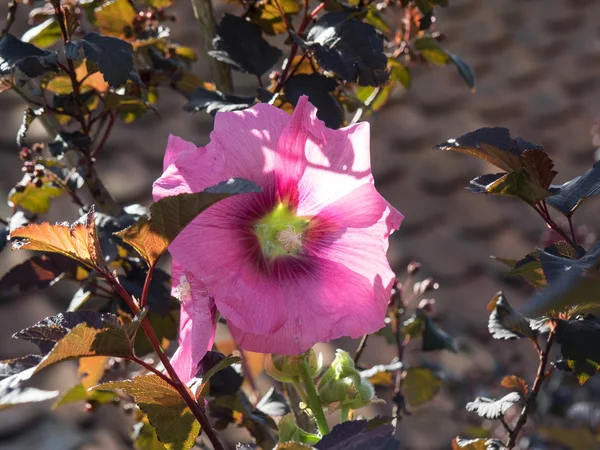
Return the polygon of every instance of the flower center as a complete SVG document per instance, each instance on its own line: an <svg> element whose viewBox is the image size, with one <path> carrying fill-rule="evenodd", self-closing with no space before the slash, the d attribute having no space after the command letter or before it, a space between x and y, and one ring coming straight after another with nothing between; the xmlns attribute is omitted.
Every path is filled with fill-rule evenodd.
<svg viewBox="0 0 600 450"><path fill-rule="evenodd" d="M278 257L298 254L302 249L305 233L309 220L305 218L296 216L285 204L280 203L271 212L254 224L253 228L254 232L258 239L263 254L267 260L272 260Z"/></svg>

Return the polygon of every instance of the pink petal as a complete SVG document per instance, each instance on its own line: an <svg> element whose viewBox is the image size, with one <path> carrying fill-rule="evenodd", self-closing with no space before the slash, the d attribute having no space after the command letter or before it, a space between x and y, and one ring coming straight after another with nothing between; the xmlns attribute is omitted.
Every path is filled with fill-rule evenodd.
<svg viewBox="0 0 600 450"><path fill-rule="evenodd" d="M391 289L395 276L390 267L386 254L388 247L388 237L393 231L398 229L404 217L378 193L373 185L369 183L361 186L322 210L313 220L316 225L309 238L308 247L311 253L319 257L342 264L349 269L364 276L375 286L383 286L387 290L378 293L378 310L384 313L389 301Z"/></svg>
<svg viewBox="0 0 600 450"><path fill-rule="evenodd" d="M193 150L186 146L184 151L180 150L184 147L180 140L170 140L165 161L168 166L161 177L154 183L153 194L155 201L165 197L188 192L198 192L234 177L241 177L255 182L263 187L273 184L271 180L274 161L274 149L282 131L290 120L290 116L279 109L265 104L258 104L246 110L216 114L214 130L211 134L211 141L207 146Z"/></svg>
<svg viewBox="0 0 600 450"><path fill-rule="evenodd" d="M302 96L294 110L291 121L281 135L277 144L277 154L275 162L275 169L278 195L283 200L288 200L293 207L298 207L298 214L305 216L314 215L321 209L362 184L372 182L370 151L369 123L363 123L336 130L329 129L317 118L315 109L306 96Z"/></svg>
<svg viewBox="0 0 600 450"><path fill-rule="evenodd" d="M180 154L186 152L192 152L197 150L197 146L190 142L186 141L179 137L174 135L170 134L168 140L167 147L163 163L163 171L165 171L177 158Z"/></svg>
<svg viewBox="0 0 600 450"><path fill-rule="evenodd" d="M243 349L260 352L284 354L297 354L305 351L318 342L325 342L344 336L359 337L367 333L373 333L384 326L385 312L379 308L377 294L391 291L391 286L383 286L378 278L374 287L369 280L338 263L313 257L308 271L286 281L278 298L278 308L282 310L285 319L277 329L270 333L254 333L248 329L246 323L236 323L235 319L228 317L228 326L234 338ZM265 307L261 309L263 316L269 314L270 310Z"/></svg>
<svg viewBox="0 0 600 450"><path fill-rule="evenodd" d="M190 295L180 295L182 303L180 319L179 347L171 359L171 363L183 383L187 383L196 375L197 367L207 351L212 348L216 327L216 310L213 299L206 295L206 288L202 282L196 279L190 271L183 269L182 265L174 260L172 269L173 285L173 295L179 295L181 286L182 276L184 276L190 286Z"/></svg>

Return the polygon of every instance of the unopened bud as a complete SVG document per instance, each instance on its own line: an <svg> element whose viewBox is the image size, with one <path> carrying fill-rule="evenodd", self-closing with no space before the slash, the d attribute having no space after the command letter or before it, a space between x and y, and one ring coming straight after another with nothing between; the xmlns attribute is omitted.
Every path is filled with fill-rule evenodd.
<svg viewBox="0 0 600 450"><path fill-rule="evenodd" d="M279 442L283 443L291 441L300 441L300 430L295 420L294 415L290 413L282 417L282 418L279 424Z"/></svg>
<svg viewBox="0 0 600 450"><path fill-rule="evenodd" d="M322 367L322 354L317 355L315 351L311 348L310 350L299 355L284 355L268 354L265 360L265 370L273 379L283 382L291 382L302 375L303 368L302 367L303 361L307 364L312 377L315 378L320 374Z"/></svg>
<svg viewBox="0 0 600 450"><path fill-rule="evenodd" d="M409 263L407 269L407 273L410 275L416 275L420 271L421 265L419 262L413 261Z"/></svg>
<svg viewBox="0 0 600 450"><path fill-rule="evenodd" d="M317 388L319 396L324 405L334 405L345 406L355 409L370 404L374 396L374 390L370 382L360 376L349 353L338 349L336 352L336 357L331 366L325 373L321 379Z"/></svg>
<svg viewBox="0 0 600 450"><path fill-rule="evenodd" d="M19 156L22 160L27 161L31 160L32 156L32 152L29 148L25 147L23 147L20 152L19 155Z"/></svg>
<svg viewBox="0 0 600 450"><path fill-rule="evenodd" d="M421 294L421 295L427 292L429 292L433 290L437 290L439 288L439 284L432 279L433 278L429 278L417 283L415 283L414 288L415 293Z"/></svg>

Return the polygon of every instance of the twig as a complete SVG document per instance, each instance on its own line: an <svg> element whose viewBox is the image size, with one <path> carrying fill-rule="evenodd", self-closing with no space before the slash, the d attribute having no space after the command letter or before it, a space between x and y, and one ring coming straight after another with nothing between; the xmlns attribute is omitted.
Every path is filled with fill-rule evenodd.
<svg viewBox="0 0 600 450"><path fill-rule="evenodd" d="M4 37L10 30L15 20L18 4L18 0L9 0L8 5L8 9L6 22L3 28L1 33L0 38Z"/></svg>
<svg viewBox="0 0 600 450"><path fill-rule="evenodd" d="M360 121L366 109L370 109L369 107L374 103L382 91L382 88L376 87L368 98L364 101L364 108L362 107L358 108L355 114L350 122L351 125L355 124Z"/></svg>
<svg viewBox="0 0 600 450"><path fill-rule="evenodd" d="M176 389L191 411L200 424L202 429L212 444L215 450L224 450L223 446L219 440L204 411L192 396L185 385L181 381L163 350L159 340L155 333L149 320L146 316L141 323L141 327L153 348L166 370L169 376L169 384ZM107 269L102 270L98 268L100 273L104 276L106 280L119 294L127 304L133 313L137 314L141 309L133 298Z"/></svg>
<svg viewBox="0 0 600 450"><path fill-rule="evenodd" d="M572 220L572 216L569 215L568 217L568 221L572 238L573 242L577 245L577 241L575 232Z"/></svg>
<svg viewBox="0 0 600 450"><path fill-rule="evenodd" d="M552 329L549 334L545 350L542 351L539 355L540 362L534 383L525 405L515 426L511 433L509 433L509 439L506 445L507 449L512 449L516 445L516 441L521 430L527 421L531 409L534 408L538 394L544 381L547 377L546 368L551 350L555 335Z"/></svg>
<svg viewBox="0 0 600 450"><path fill-rule="evenodd" d="M172 382L170 378L165 375L165 374L146 362L140 358L136 356L130 359L150 372L158 376L164 381L172 386Z"/></svg>
<svg viewBox="0 0 600 450"><path fill-rule="evenodd" d="M114 112L109 115L110 116L108 125L103 135L101 140L96 149L91 152L90 158L96 158L98 154L102 149L107 141L109 136L116 121L117 116Z"/></svg>
<svg viewBox="0 0 600 450"><path fill-rule="evenodd" d="M402 333L401 320L404 313L405 305L403 299L406 289L412 279L412 275L410 273L407 279L403 285L396 293L396 297L393 302L394 320L394 329L397 351L397 359L401 364L403 361L404 349L409 340L409 336L403 337ZM393 400L394 400L393 417L392 425L396 428L398 420L400 419L402 414L406 412L406 407L404 397L402 392L403 370L402 366L396 371L395 378Z"/></svg>
<svg viewBox="0 0 600 450"><path fill-rule="evenodd" d="M149 293L149 289L151 282L154 269L154 265L150 265L148 270L144 284L143 289L142 295L140 301L140 307L143 308L147 305L147 298Z"/></svg>
<svg viewBox="0 0 600 450"><path fill-rule="evenodd" d="M549 227L555 231L563 237L571 246L576 247L575 243L564 231L564 230L553 221L549 214L549 212L545 211L543 205L538 204L533 206L533 209L542 217Z"/></svg>
<svg viewBox="0 0 600 450"><path fill-rule="evenodd" d="M216 33L216 27L213 13L213 9L211 0L191 0L195 17L199 24L203 40L204 52L207 53L212 50L212 41ZM213 58L209 58L209 63L211 67L211 72L217 88L221 91L227 93L233 92L233 84L231 70L228 65Z"/></svg>
<svg viewBox="0 0 600 450"><path fill-rule="evenodd" d="M369 334L365 334L362 338L356 351L356 353L353 359L355 365L358 365L358 363L366 347Z"/></svg>

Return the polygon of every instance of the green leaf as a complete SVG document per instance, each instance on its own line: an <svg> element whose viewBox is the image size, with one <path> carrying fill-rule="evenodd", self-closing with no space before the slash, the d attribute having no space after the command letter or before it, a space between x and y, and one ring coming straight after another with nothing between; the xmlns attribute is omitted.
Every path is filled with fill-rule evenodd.
<svg viewBox="0 0 600 450"><path fill-rule="evenodd" d="M260 187L252 182L238 178L234 178L207 189L200 193L184 194L164 198L153 204L150 208L151 215L150 219L142 218L135 224L116 234L125 242L130 245L147 261L150 266L154 266L160 257L179 233L194 219L203 211L220 200L238 194L254 192L260 192Z"/></svg>
<svg viewBox="0 0 600 450"><path fill-rule="evenodd" d="M495 180L485 179L490 183L483 186L479 184L485 176L474 179L468 189L472 192L479 193L485 193L506 196L512 196L520 199L531 205L534 205L552 194L548 190L540 187L532 182L523 170L517 170L506 174L494 174Z"/></svg>
<svg viewBox="0 0 600 450"><path fill-rule="evenodd" d="M597 373L600 368L600 349L597 344L600 340L600 320L594 316L589 315L584 318L579 320L571 320L553 319L555 330L557 343L561 345L561 351L563 358L567 360L568 367L572 370L578 381L582 386L589 378Z"/></svg>
<svg viewBox="0 0 600 450"><path fill-rule="evenodd" d="M282 19L279 9L280 7L287 18L288 22L291 21L292 15L297 13L300 9L300 5L297 0L269 0L264 0L255 3L248 16L252 22L260 26L264 32L271 35L275 35L287 32L286 26Z"/></svg>
<svg viewBox="0 0 600 450"><path fill-rule="evenodd" d="M115 0L103 4L94 10L94 16L102 34L108 36L119 37L123 37L133 29L133 23L137 14L135 10L128 0Z"/></svg>
<svg viewBox="0 0 600 450"><path fill-rule="evenodd" d="M289 441L291 442L280 443L276 446L274 450L315 450L315 447L299 442L295 441Z"/></svg>
<svg viewBox="0 0 600 450"><path fill-rule="evenodd" d="M163 9L168 7L172 5L173 4L173 0L142 0L141 2L144 4L157 9Z"/></svg>
<svg viewBox="0 0 600 450"><path fill-rule="evenodd" d="M92 32L87 34L79 41L67 43L65 47L65 54L70 59L77 60L79 48L82 47L85 55L88 60L98 64L99 70L103 75L105 80L111 87L116 88L124 84L135 74L132 48L130 44L123 40L113 37L100 35Z"/></svg>
<svg viewBox="0 0 600 450"><path fill-rule="evenodd" d="M22 39L24 42L28 42L42 48L46 48L51 46L58 41L62 39L62 35L59 22L53 17L46 20L40 24L30 29L22 35Z"/></svg>
<svg viewBox="0 0 600 450"><path fill-rule="evenodd" d="M187 450L192 448L201 429L200 425L178 392L161 378L154 374L149 374L136 377L131 380L110 382L99 385L93 389L108 390L117 390L133 397L136 403L147 416L150 423L156 430L158 438L168 450Z"/></svg>
<svg viewBox="0 0 600 450"><path fill-rule="evenodd" d="M535 339L536 333L531 326L531 320L525 317L513 309L501 291L493 297L488 306L488 310L491 311L488 323L488 329L491 335L496 339L518 339L524 337Z"/></svg>
<svg viewBox="0 0 600 450"><path fill-rule="evenodd" d="M429 316L425 315L423 332L422 337L422 351L448 350L457 354L458 350L457 345L452 337L447 333L435 325Z"/></svg>
<svg viewBox="0 0 600 450"><path fill-rule="evenodd" d="M20 69L27 77L34 78L49 72L54 72L58 71L57 58L57 53L41 49L32 44L24 42L20 40L8 32L0 41L0 76L9 75L16 68Z"/></svg>
<svg viewBox="0 0 600 450"><path fill-rule="evenodd" d="M451 60L450 55L444 50L436 39L430 36L423 36L415 38L414 43L415 49L421 52L421 53L426 60L438 65L447 65Z"/></svg>
<svg viewBox="0 0 600 450"><path fill-rule="evenodd" d="M480 416L485 418L494 420L502 418L508 409L521 400L520 395L516 392L512 392L497 400L482 397L478 397L472 402L467 403L466 407L467 411L474 412Z"/></svg>
<svg viewBox="0 0 600 450"><path fill-rule="evenodd" d="M388 62L388 67L390 70L390 78L394 81L399 82L407 91L410 87L411 83L411 73L409 67L405 64L389 57Z"/></svg>
<svg viewBox="0 0 600 450"><path fill-rule="evenodd" d="M111 109L118 111L124 123L131 123L153 108L150 104L142 99L131 95L121 95L110 91L106 96L104 106L107 110Z"/></svg>
<svg viewBox="0 0 600 450"><path fill-rule="evenodd" d="M144 416L143 420L135 425L134 426L134 432L132 438L134 441L134 448L137 450L164 450L165 447L158 439L155 428L148 422L147 416Z"/></svg>
<svg viewBox="0 0 600 450"><path fill-rule="evenodd" d="M403 392L408 403L412 407L417 407L431 400L439 391L442 385L442 381L431 369L424 367L410 367L405 373L403 383Z"/></svg>
<svg viewBox="0 0 600 450"><path fill-rule="evenodd" d="M110 391L95 391L89 392L81 383L74 386L59 397L52 407L54 410L65 405L81 401L92 402L99 404L105 404L113 402L118 396L114 393Z"/></svg>

